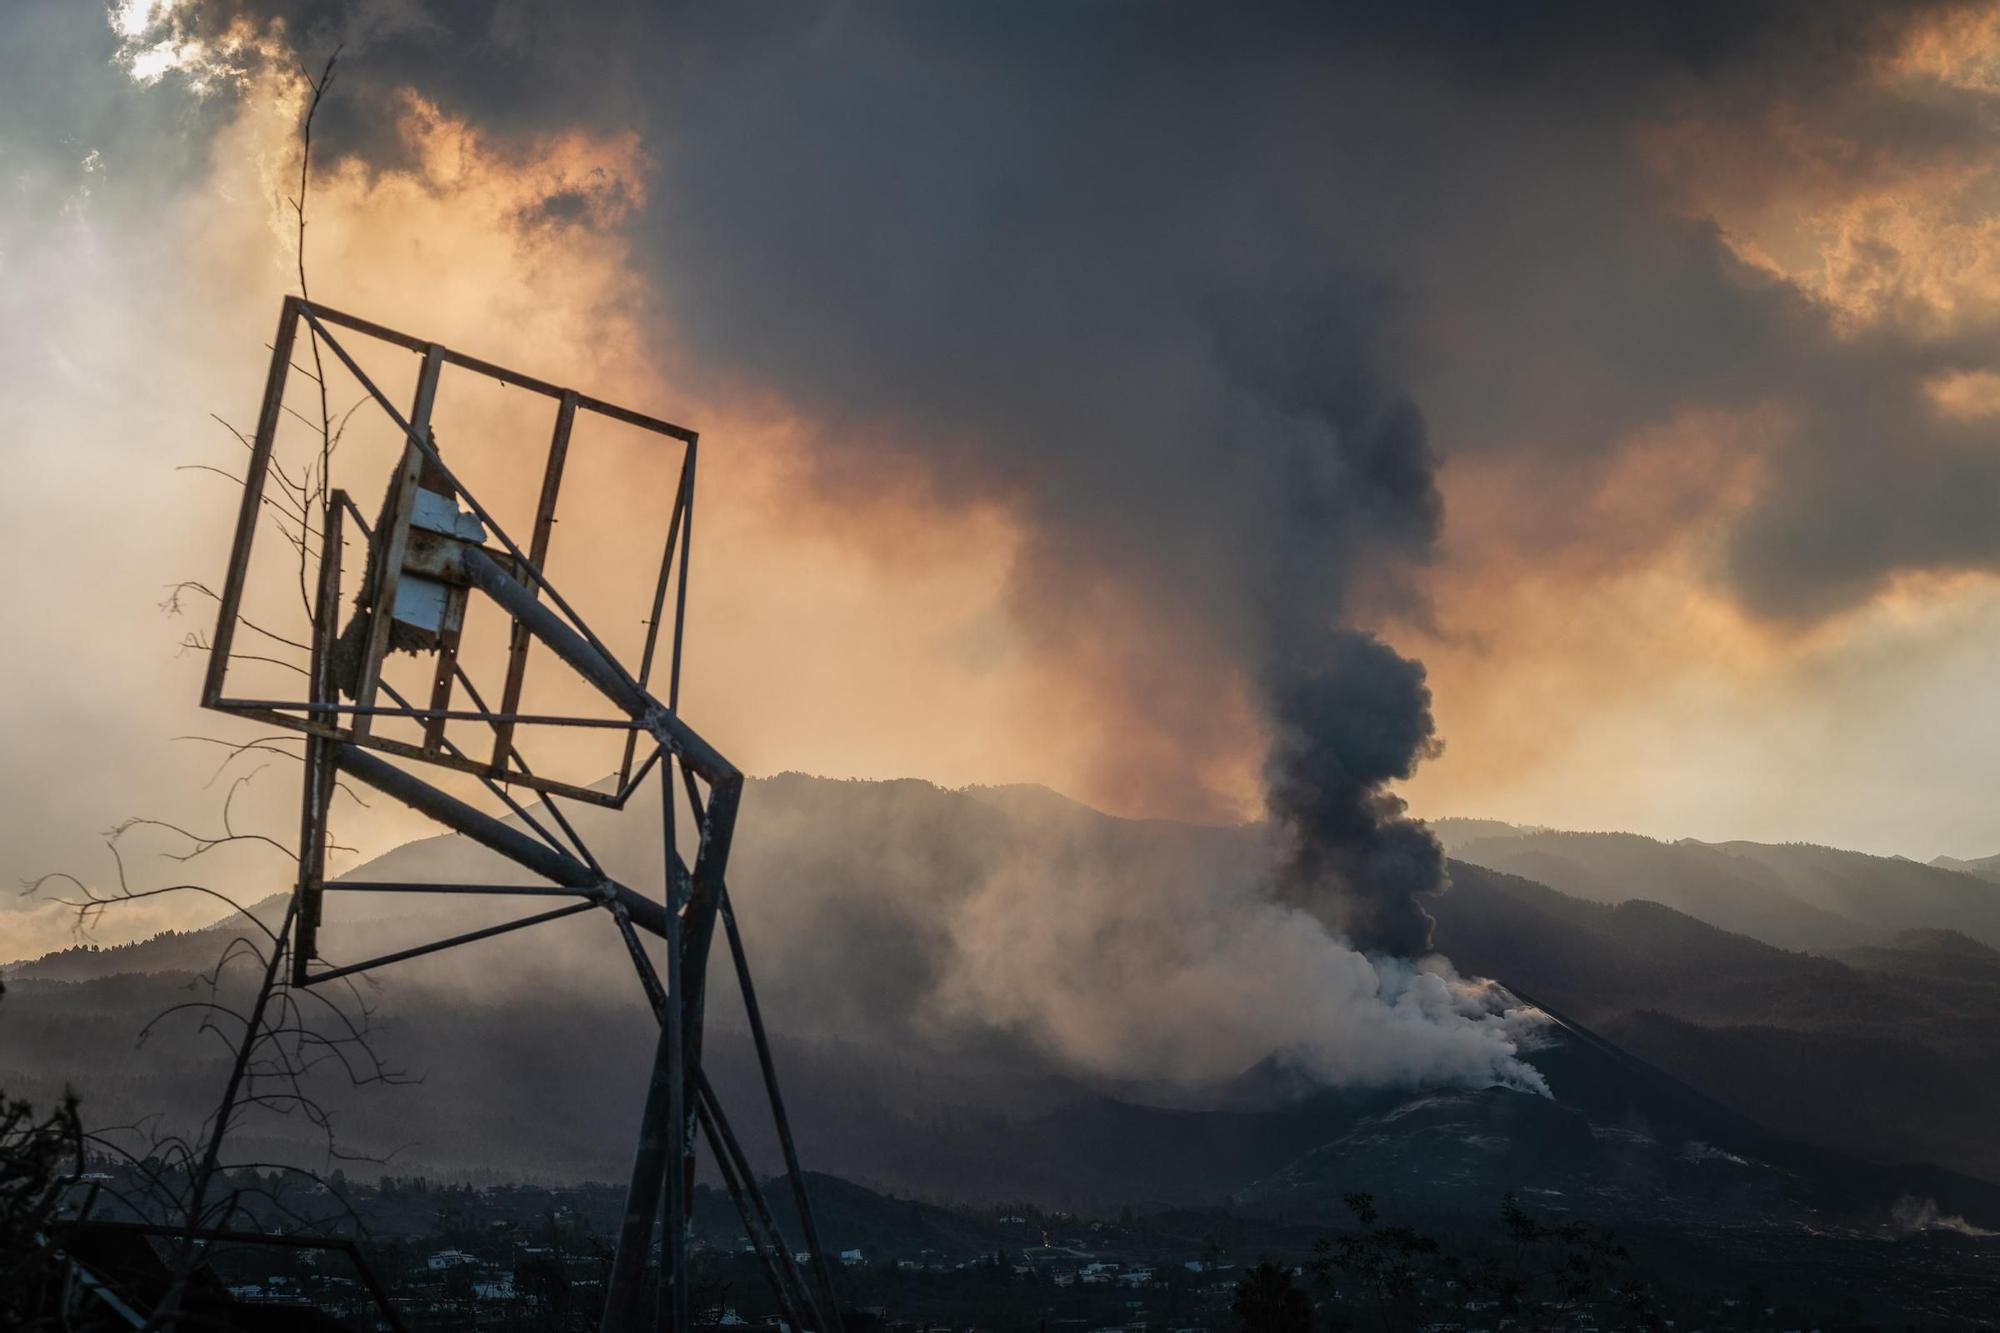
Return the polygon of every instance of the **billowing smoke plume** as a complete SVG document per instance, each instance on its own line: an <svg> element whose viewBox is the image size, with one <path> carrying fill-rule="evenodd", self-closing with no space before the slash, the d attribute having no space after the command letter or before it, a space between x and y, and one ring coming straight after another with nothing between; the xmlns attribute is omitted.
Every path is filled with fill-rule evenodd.
<svg viewBox="0 0 2000 1333"><path fill-rule="evenodd" d="M318 1L196 4L172 11L179 39L280 10L296 43L350 42L341 101L326 112L326 149L380 167L410 150L394 133L395 89L411 86L500 140L572 124L637 132L658 165L651 205L629 225L662 317L660 345L690 378L777 397L819 429L810 490L843 507L919 491L929 512L1000 505L1023 532L1012 608L1041 651L1097 674L1108 755L1141 808L1215 809L1209 757L1244 745L1227 699L1247 696L1270 736L1266 800L1280 836L1277 893L1366 950L1416 955L1429 944L1424 900L1445 883L1437 847L1388 790L1436 746L1423 672L1369 632L1424 616L1411 582L1441 533L1429 430L1455 456L1504 453L1514 474L1568 478L1681 411L1783 407L1795 432L1770 458L1771 484L1737 520L1715 573L1757 612L1804 619L1849 605L1901 569L2000 564L1995 526L1966 497L1989 493L2000 462L1924 407L1923 376L1975 363L1975 341L1843 336L1822 310L1669 203L1655 167L1678 145L1661 131L1690 106L1725 120L1694 125L1726 148L1770 111L1789 146L1855 131L1844 101L1880 96L1873 64L1925 8L1851 4L1436 6L1135 4L649 6L605 0L576 12L365 6L366 22ZM1811 155L1816 182L1898 155L1951 166L1986 148L1942 99L1875 120L1896 142ZM1423 1035L1442 1051L1464 1033L1434 1007ZM1552 504L1536 539L1555 547L1565 516ZM1406 1033L1383 1002L1372 1033Z"/></svg>
<svg viewBox="0 0 2000 1333"><path fill-rule="evenodd" d="M1382 363L1391 334L1381 292L1348 282L1316 292L1256 289L1241 295L1220 327L1216 357L1230 396L1255 400L1265 411L1230 442L1247 458L1260 458L1272 481L1219 534L1231 553L1227 593L1250 602L1238 649L1272 740L1263 771L1267 810L1282 839L1275 886L1280 900L1305 909L1361 949L1413 958L1429 950L1432 922L1421 901L1446 887L1442 848L1388 788L1438 748L1423 668L1369 634L1342 623L1364 577L1427 555L1438 534L1442 511L1424 419L1413 403L1390 384Z"/></svg>
<svg viewBox="0 0 2000 1333"><path fill-rule="evenodd" d="M1368 635L1345 631L1327 636L1311 673L1271 685L1276 736L1265 769L1270 814L1287 841L1278 880L1281 897L1311 911L1361 949L1414 957L1429 951L1433 923L1421 899L1446 887L1442 848L1426 827L1404 815L1404 804L1385 784L1410 777L1418 760L1436 748L1423 668Z"/></svg>
<svg viewBox="0 0 2000 1333"><path fill-rule="evenodd" d="M1347 1085L1495 1084L1546 1091L1522 1051L1539 1033L1538 1020L1487 983L1457 975L1441 958L1412 961L1359 953L1339 943L1314 916L1268 900L1269 831L1107 818L1040 788L945 791L919 781L843 782L790 774L748 783L730 887L754 959L765 1019L789 1037L892 1055L897 1062L969 1078L984 1070L1186 1100L1282 1092L1260 1075L1275 1068ZM633 979L603 965L604 924L587 918L479 951L447 954L412 975L503 1004L536 987L629 1000ZM657 893L658 850L650 783L627 820L581 810L576 821L606 866L636 887ZM358 877L460 880L507 869L492 855L452 837L402 848ZM368 956L421 930L346 914L325 937L337 958ZM438 935L487 923L453 902L430 927ZM740 1024L727 985L711 990L718 1024ZM482 907L498 922L508 907Z"/></svg>

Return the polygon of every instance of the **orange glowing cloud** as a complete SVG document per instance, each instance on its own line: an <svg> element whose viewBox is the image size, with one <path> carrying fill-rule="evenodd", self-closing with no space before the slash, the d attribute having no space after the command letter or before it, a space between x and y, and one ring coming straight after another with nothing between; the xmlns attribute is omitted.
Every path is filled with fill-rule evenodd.
<svg viewBox="0 0 2000 1333"><path fill-rule="evenodd" d="M652 165L638 136L562 132L502 145L413 92L395 104L403 160L389 168L343 158L315 169L308 200L307 260L314 299L691 425L703 433L686 686L693 717L753 771L789 769L883 778L919 773L949 783L1038 780L1130 812L1233 814L1251 791L1246 765L1256 740L1226 696L1188 709L1217 719L1203 765L1185 763L1185 736L1146 747L1158 725L1123 713L1101 685L1138 667L1123 646L1143 640L1133 607L1102 605L1106 661L1054 661L1023 636L1006 609L1019 536L1003 505L941 510L919 479L869 495L820 493L815 453L841 444L761 386L687 382L636 269L621 226L647 202ZM213 153L204 283L244 296L243 325L262 334L278 294L294 283L300 82L273 74L257 82ZM625 614L658 553L612 548L621 531L663 532L671 476L643 444L606 437L574 445L552 575L587 613ZM499 397L462 402L446 449L490 508L532 499L545 431L533 400ZM498 441L516 462L482 472L476 452ZM1162 674L1187 665L1153 661Z"/></svg>

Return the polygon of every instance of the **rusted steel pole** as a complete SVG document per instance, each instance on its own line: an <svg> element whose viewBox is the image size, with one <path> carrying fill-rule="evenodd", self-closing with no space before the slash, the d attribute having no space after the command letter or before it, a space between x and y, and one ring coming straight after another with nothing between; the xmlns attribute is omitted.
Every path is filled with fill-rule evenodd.
<svg viewBox="0 0 2000 1333"><path fill-rule="evenodd" d="M746 953L728 895L726 881L717 885L717 905L729 940L732 957L772 1111L775 1126L818 1286L833 1321L830 1328L839 1333L838 1299L825 1258L791 1130ZM691 775L684 771L687 798L698 820L705 817L704 806Z"/></svg>
<svg viewBox="0 0 2000 1333"><path fill-rule="evenodd" d="M744 946L725 887L719 906L771 1108L774 1123L814 1273L832 1322L827 1326L835 1333L840 1333L838 1301L816 1225L762 1017Z"/></svg>
<svg viewBox="0 0 2000 1333"><path fill-rule="evenodd" d="M676 1061L680 1043L679 1023L668 1020L661 1023L621 1225L600 1326L601 1333L636 1333L641 1327L641 1298L654 1221L661 1202L661 1187L673 1165L672 1175L677 1178L680 1079ZM669 1235L662 1237L661 1282L679 1279L678 1260L669 1237L678 1228L668 1227ZM684 1318L669 1326L673 1333L680 1333L688 1327Z"/></svg>
<svg viewBox="0 0 2000 1333"><path fill-rule="evenodd" d="M665 869L667 978L656 1052L601 1324L602 1333L616 1333L637 1328L644 1275L655 1214L661 1209L663 1183L665 1214L662 1224L660 1270L662 1322L675 1333L688 1328L686 1254L688 1188L685 1171L688 1130L684 1002L687 974L681 929L682 877L674 844L672 785L667 769L662 769L663 860Z"/></svg>
<svg viewBox="0 0 2000 1333"><path fill-rule="evenodd" d="M747 1195L754 1205L759 1222L771 1232L779 1249L781 1269L797 1297L802 1297L804 1306L813 1312L813 1327L820 1333L826 1333L831 1327L820 1301L804 1281L776 1223L750 1165L704 1072L697 1068L693 1074L697 1081L698 1103L705 1115L711 1118L729 1159L745 1183Z"/></svg>
<svg viewBox="0 0 2000 1333"><path fill-rule="evenodd" d="M714 1122L710 1117L705 1104L697 1103L701 1126L713 1152L722 1179L762 1265L768 1282L786 1320L796 1329L804 1326L797 1299L784 1283L777 1265L784 1250L784 1238L774 1229L768 1240L760 1232L733 1163L726 1151Z"/></svg>
<svg viewBox="0 0 2000 1333"><path fill-rule="evenodd" d="M687 1106L688 1030L687 992L690 973L682 924L682 911L687 899L680 876L672 872L677 860L674 848L674 811L670 775L663 767L660 776L663 824L663 859L666 905L667 994L663 1032L669 1065L668 1132L666 1169L665 1227L661 1251L661 1284L657 1306L663 1322L676 1333L689 1328L689 1300L686 1246L691 1185L690 1119Z"/></svg>
<svg viewBox="0 0 2000 1333"><path fill-rule="evenodd" d="M338 741L307 732L304 750L298 891L299 903L291 961L293 985L305 985L307 964L316 954L316 934L321 914L331 800L335 784L334 756ZM333 701L336 691L331 660L338 629L344 491L331 494L323 517L319 575L309 659L309 685L313 703Z"/></svg>
<svg viewBox="0 0 2000 1333"><path fill-rule="evenodd" d="M477 548L464 549L462 569L469 583L489 595L626 713L646 726L701 777L713 785L742 780L740 771L686 724L627 678L621 669L589 643L559 615L539 601L489 555Z"/></svg>
<svg viewBox="0 0 2000 1333"><path fill-rule="evenodd" d="M715 1157L717 1167L784 1313L795 1328L803 1326L797 1314L800 1304L781 1281L773 1253L784 1253L782 1234L771 1224L769 1245L758 1219L760 1214L768 1224L770 1215L759 1197L758 1211L754 1213L739 1181L731 1151L709 1110L714 1096L703 1079L694 1102L697 1122ZM628 918L616 908L612 909L657 1023L667 1022L667 993ZM661 1311L660 1323L671 1319L671 1310ZM661 1287L663 1298L668 1289Z"/></svg>
<svg viewBox="0 0 2000 1333"><path fill-rule="evenodd" d="M554 525L554 515L574 422L577 399L573 392L565 391L561 397L530 538L529 561L538 569L545 565ZM511 626L507 670L502 687L500 713L516 712L524 685L527 655L532 635L517 621ZM513 724L502 722L495 727L492 761L495 768L504 768L512 751ZM627 748L628 756L634 739L628 735Z"/></svg>
<svg viewBox="0 0 2000 1333"><path fill-rule="evenodd" d="M211 638L202 696L203 705L212 708L221 697L247 575L252 544L260 514L266 477L284 403L283 398L301 307L297 298L285 297L273 345L273 353L245 477L230 559L218 604L217 624Z"/></svg>
<svg viewBox="0 0 2000 1333"><path fill-rule="evenodd" d="M316 984L423 956L591 910L599 906L597 902L583 901L542 913L402 950L386 955L308 975L305 984Z"/></svg>

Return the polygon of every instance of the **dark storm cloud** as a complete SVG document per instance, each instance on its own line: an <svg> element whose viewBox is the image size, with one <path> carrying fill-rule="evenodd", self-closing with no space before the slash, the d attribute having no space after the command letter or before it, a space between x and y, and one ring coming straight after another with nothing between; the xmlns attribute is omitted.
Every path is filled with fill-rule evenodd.
<svg viewBox="0 0 2000 1333"><path fill-rule="evenodd" d="M375 161L394 160L388 89L410 85L499 138L573 125L638 130L659 171L636 234L675 349L695 375L781 394L824 431L817 482L836 497L921 488L940 505L1003 502L1028 531L1014 596L1025 623L1059 648L1109 632L1094 611L1107 598L1139 610L1146 640L1129 651L1247 682L1277 737L1267 772L1272 813L1294 840L1287 891L1369 946L1416 951L1428 941L1421 896L1442 886L1436 848L1383 791L1434 746L1422 671L1357 628L1414 605L1409 572L1431 553L1441 520L1432 455L1499 453L1528 470L1583 466L1682 410L1778 407L1795 428L1717 565L1746 607L1777 620L1809 620L1854 604L1899 570L2000 562L2000 464L1925 407L1918 379L1993 355L1990 336L1945 346L1896 336L1842 337L1798 290L1740 262L1713 225L1683 217L1639 152L1642 129L1696 112L1753 134L1774 105L1854 142L1847 168L1964 156L1986 138L1969 107L1887 97L1866 74L1926 5L1715 3L1185 6L1162 4L583 6L427 5L359 30L341 7L305 7L286 16L302 51L353 42L327 142ZM1180 697L1149 697L1135 672L1123 706L1198 751L1214 722Z"/></svg>
<svg viewBox="0 0 2000 1333"><path fill-rule="evenodd" d="M1844 169L1985 151L1989 136L1978 108L1948 97L1895 98L1869 85L1869 64L1937 4L1721 3L1178 6L1174 4L583 6L281 6L303 51L355 42L330 141L382 162L398 154L386 89L410 85L501 137L578 123L640 130L661 168L652 206L637 224L683 349L711 374L771 384L820 413L847 453L827 459L829 479L870 486L886 464L919 469L946 499L1000 494L1050 512L1053 555L1126 556L1145 533L1117 533L1100 500L1130 488L1133 509L1179 531L1198 514L1229 450L1190 421L1230 397L1216 357L1216 309L1262 302L1253 319L1344 321L1366 334L1365 371L1418 402L1441 449L1588 457L1679 408L1780 402L1800 411L1802 440L1766 511L1752 512L1726 564L1738 591L1761 614L1808 618L1850 603L1901 567L1992 562L1993 538L1931 512L1821 566L1815 545L1851 531L1842 478L1874 491L1871 461L1888 444L1922 467L1957 451L1906 383L1913 373L1955 365L1950 353L1881 341L1842 344L1795 290L1745 268L1711 227L1680 217L1638 160L1634 130L1690 105L1745 126L1778 103L1842 138ZM1175 584L1226 603L1243 582L1178 567ZM1888 391L1864 418L1818 406L1850 385ZM1824 533L1799 532L1823 498ZM221 26L233 9L206 6L199 21Z"/></svg>

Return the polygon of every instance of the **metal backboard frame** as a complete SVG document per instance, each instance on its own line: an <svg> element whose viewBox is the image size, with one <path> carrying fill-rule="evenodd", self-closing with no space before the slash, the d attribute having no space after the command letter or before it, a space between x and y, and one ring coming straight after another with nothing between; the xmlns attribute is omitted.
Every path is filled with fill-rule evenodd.
<svg viewBox="0 0 2000 1333"><path fill-rule="evenodd" d="M454 650L443 651L428 703L380 699L381 645L371 653L361 695L351 705L329 698L237 698L225 691L250 570L300 325L306 323L405 435L405 468L413 472L437 456L427 437L444 369L454 368L554 400L555 411L529 543L520 547L466 491L459 490L516 568L517 577L606 659L617 661L548 581L545 568L576 416L587 412L656 434L683 446L680 469L641 660L629 679L645 690L659 661L660 631L672 591L671 630L666 650L668 704L678 702L698 434L685 427L538 379L355 316L288 296L283 305L251 451L203 687L203 706L521 787L601 805L622 806L644 774L634 774L639 726L625 722L573 715L520 714L531 635L515 621L505 676L496 705L489 708L457 667ZM513 743L521 725L625 729L629 734L612 792L534 774ZM405 419L329 330L336 327L422 357L415 400ZM449 720L488 722L493 728L492 749L481 755L451 752L441 741ZM377 734L373 724L379 717L403 717L426 725L423 745ZM400 561L382 561L374 604L392 606L401 572ZM363 513L344 495L337 504L365 539L372 537ZM454 690L470 691L470 707L453 707ZM322 543L322 551L338 558L339 543ZM407 485L400 492L406 504L416 493Z"/></svg>
<svg viewBox="0 0 2000 1333"><path fill-rule="evenodd" d="M811 1211L726 878L744 775L680 717L679 680L686 601L697 435L684 428L293 297L281 311L204 684L204 706L305 733L297 882L287 938L291 984L304 988L597 909L612 919L660 1030L601 1328L688 1328L686 1248L698 1137L705 1139L792 1328L840 1329L836 1297ZM233 698L225 689L281 413L300 328L351 374L403 443L384 507L373 527L344 491L327 490L299 538L302 578L316 537L318 560L304 698ZM577 412L596 413L679 441L685 448L638 669L623 665L548 579L549 534ZM532 534L526 548L512 539L440 458L430 421L441 377L450 366L553 399L557 407ZM542 882L533 885L326 881L330 797L341 777L357 780L504 856ZM701 1061L708 962L718 920L726 938L809 1255L810 1282L786 1244ZM314 968L321 911L327 892L546 896L571 900L545 911L351 964ZM655 768L660 778L664 902L611 879L560 809L559 798L619 808ZM521 755L517 728L528 725L619 728L626 738L616 782L606 792L538 776ZM619 715L613 719L518 712L529 644L546 647ZM506 682L490 708L458 660L458 631L475 595L510 618ZM383 679L382 668L404 618L399 580L426 587L423 633L400 648L433 655L430 699L420 708ZM333 331L339 328L421 356L413 408L401 414ZM347 633L361 648L349 679L336 670L345 592L342 554L350 523L369 553ZM512 815L502 820L420 778L411 762L473 775ZM492 732L490 752L473 755L445 734L451 720L483 722ZM664 700L650 687L669 590L674 601ZM381 736L374 723L392 716L423 724L422 744ZM662 1241L657 1306L642 1308L655 1225ZM683 799L699 838L690 864L677 847L676 818ZM641 932L665 941L663 978L640 940ZM511 792L532 791L541 819Z"/></svg>

